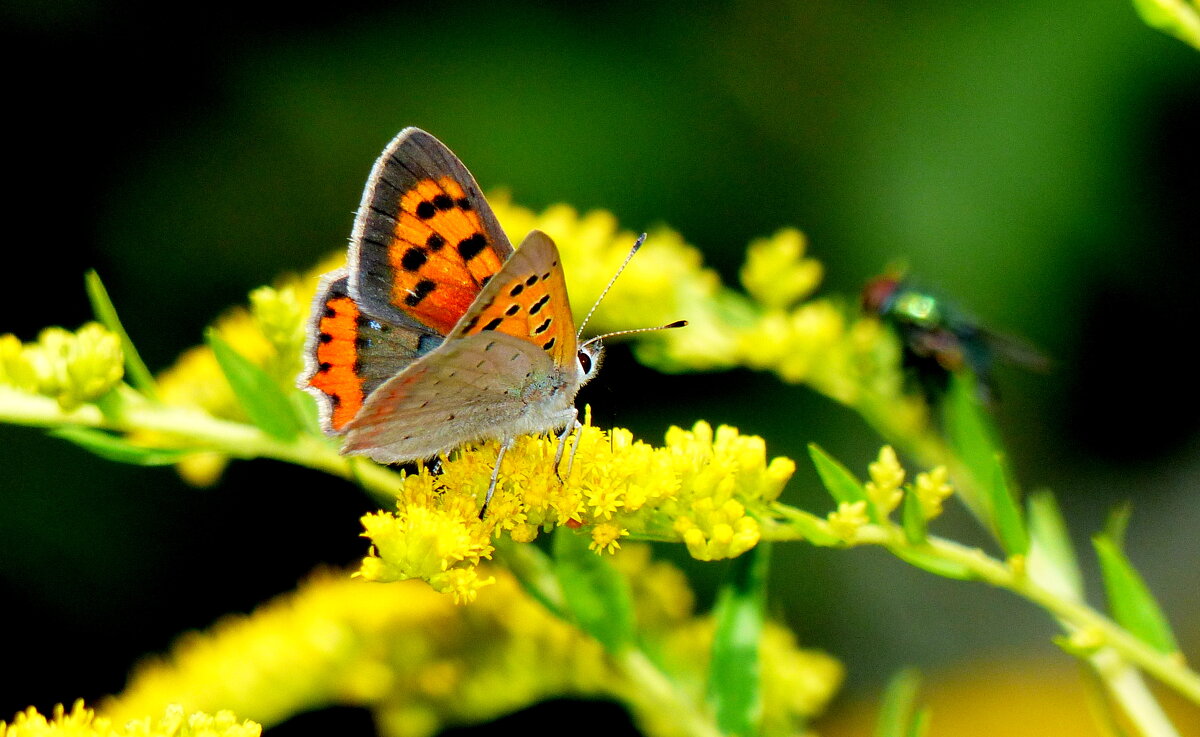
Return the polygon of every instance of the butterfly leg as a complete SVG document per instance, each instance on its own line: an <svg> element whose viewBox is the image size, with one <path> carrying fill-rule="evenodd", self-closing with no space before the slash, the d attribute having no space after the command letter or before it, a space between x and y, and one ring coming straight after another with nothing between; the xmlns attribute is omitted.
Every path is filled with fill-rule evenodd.
<svg viewBox="0 0 1200 737"><path fill-rule="evenodd" d="M483 519L488 505L493 495L496 488L502 459L507 451L513 443L515 438L508 438L503 441L498 452L489 486L479 513L479 518Z"/></svg>
<svg viewBox="0 0 1200 737"><path fill-rule="evenodd" d="M564 478L558 471L568 437L574 432L581 429L582 425L578 420L578 410L572 406L566 414L567 420L561 433L558 437L559 441L554 462L554 467L556 476L560 482L565 482ZM573 462L579 443L579 436L577 436L568 460L568 467L566 475L566 479L570 478Z"/></svg>

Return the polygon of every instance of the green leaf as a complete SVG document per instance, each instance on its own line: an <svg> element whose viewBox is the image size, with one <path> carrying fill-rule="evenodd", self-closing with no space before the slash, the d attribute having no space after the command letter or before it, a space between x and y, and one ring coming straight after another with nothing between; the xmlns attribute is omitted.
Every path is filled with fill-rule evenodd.
<svg viewBox="0 0 1200 737"><path fill-rule="evenodd" d="M49 432L50 435L73 443L105 459L116 462L147 466L169 465L177 462L183 457L191 453L197 452L197 449L168 449L143 447L132 444L122 437L90 428L77 426L59 428Z"/></svg>
<svg viewBox="0 0 1200 737"><path fill-rule="evenodd" d="M732 561L728 579L719 592L714 610L716 622L708 686L708 693L716 714L718 728L723 734L748 736L758 734L762 713L759 655L765 608L765 592L770 554L769 544L761 543L756 547Z"/></svg>
<svg viewBox="0 0 1200 737"><path fill-rule="evenodd" d="M929 719L928 709L917 707L916 701L920 684L920 675L914 669L905 669L895 674L890 680L884 692L879 718L875 730L875 737L919 737L925 733Z"/></svg>
<svg viewBox="0 0 1200 737"><path fill-rule="evenodd" d="M1093 541L1100 564L1110 610L1116 620L1121 626L1153 647L1164 653L1178 652L1178 646L1170 627L1161 609L1144 581L1116 541L1104 533L1094 536Z"/></svg>
<svg viewBox="0 0 1200 737"><path fill-rule="evenodd" d="M240 404L255 425L269 435L283 441L289 441L295 438L303 427L303 423L297 415L291 399L265 372L238 353L211 328L206 334L206 338L222 371Z"/></svg>
<svg viewBox="0 0 1200 737"><path fill-rule="evenodd" d="M1200 50L1200 9L1181 0L1133 0L1133 5L1146 24L1185 42Z"/></svg>
<svg viewBox="0 0 1200 737"><path fill-rule="evenodd" d="M919 549L895 546L889 548L897 557L916 567L939 576L960 580L971 580L976 577L969 567L961 563L944 559L932 553Z"/></svg>
<svg viewBox="0 0 1200 737"><path fill-rule="evenodd" d="M872 506L861 483L845 466L828 454L818 445L811 442L808 447L810 455L823 484L834 499L840 503L844 502L851 503L859 501L868 501L868 506Z"/></svg>
<svg viewBox="0 0 1200 737"><path fill-rule="evenodd" d="M119 338L124 359L126 375L132 385L148 398L154 400L158 400L156 384L153 376L144 363L120 321L115 308L101 280L96 271L90 269L85 276L85 286L94 313L98 321Z"/></svg>
<svg viewBox="0 0 1200 737"><path fill-rule="evenodd" d="M1067 600L1082 601L1084 596L1082 577L1065 522L1053 494L1048 489L1031 493L1026 499L1030 545L1027 561L1027 571L1032 580L1041 586Z"/></svg>
<svg viewBox="0 0 1200 737"><path fill-rule="evenodd" d="M986 498L981 495L985 486L992 478L996 454L1003 452L990 419L986 415L977 398L976 385L973 378L956 374L951 377L950 389L943 405L946 437L955 455L961 462L970 478L957 484L957 495L974 515L990 529L995 529L992 510L988 507Z"/></svg>
<svg viewBox="0 0 1200 737"><path fill-rule="evenodd" d="M1028 553L1029 545L1029 538L1015 490L1010 482L1010 475L1002 456L996 455L993 459L992 483L988 487L997 537L1008 555L1024 555Z"/></svg>
<svg viewBox="0 0 1200 737"><path fill-rule="evenodd" d="M777 514L785 518L788 524L796 528L801 534L801 538L816 546L827 547L844 545L845 541L830 532L826 520L806 511L792 508L785 505L778 505L772 510Z"/></svg>
<svg viewBox="0 0 1200 737"><path fill-rule="evenodd" d="M610 652L617 652L633 641L635 626L633 602L628 583L620 572L615 569L607 559L588 549L588 538L565 527L558 527L553 536L554 569L565 600L567 611L577 625L600 642Z"/></svg>
<svg viewBox="0 0 1200 737"><path fill-rule="evenodd" d="M913 487L909 486L905 490L902 511L902 525L906 539L910 544L917 545L925 543L927 538L927 522L918 497Z"/></svg>
<svg viewBox="0 0 1200 737"><path fill-rule="evenodd" d="M1132 516L1132 503L1126 499L1113 507L1107 518L1102 532L1116 544L1118 548L1124 550L1126 532Z"/></svg>

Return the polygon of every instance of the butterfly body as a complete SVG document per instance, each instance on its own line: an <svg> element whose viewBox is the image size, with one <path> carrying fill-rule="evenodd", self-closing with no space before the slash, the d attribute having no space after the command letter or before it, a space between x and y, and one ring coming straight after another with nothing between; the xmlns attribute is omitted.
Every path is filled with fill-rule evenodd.
<svg viewBox="0 0 1200 737"><path fill-rule="evenodd" d="M324 432L343 437L342 453L366 455L383 464L422 460L480 440L500 440L502 452L520 435L571 430L578 423L574 400L579 388L597 372L601 348L597 343L579 345L557 246L543 233L533 230L514 251L470 173L451 151L427 133L410 127L397 136L378 159L366 186L353 231L347 268L324 276L314 302L305 353L306 365L297 383L317 398Z"/></svg>

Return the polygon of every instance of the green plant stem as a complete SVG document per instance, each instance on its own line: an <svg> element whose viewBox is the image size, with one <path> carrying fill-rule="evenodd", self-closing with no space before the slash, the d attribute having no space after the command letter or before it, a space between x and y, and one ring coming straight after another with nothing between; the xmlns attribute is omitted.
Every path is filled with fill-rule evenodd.
<svg viewBox="0 0 1200 737"><path fill-rule="evenodd" d="M914 549L966 567L979 579L991 585L1009 590L1043 608L1071 627L1101 634L1105 644L1127 661L1136 665L1196 704L1200 705L1200 676L1186 668L1178 658L1155 649L1087 605L1077 601L1064 598L1037 584L1028 576L978 549L965 546L955 542L931 536L924 545L912 546L908 544L900 527L869 525L859 530L855 544L872 544L884 546L894 551L902 548ZM1108 669L1098 671L1106 681L1120 670ZM1128 693L1130 689L1124 688L1117 691Z"/></svg>
<svg viewBox="0 0 1200 737"><path fill-rule="evenodd" d="M695 701L679 690L674 682L654 664L642 650L634 645L626 645L610 655L613 666L622 676L622 684L615 688L627 702L639 712L647 714L668 714L680 732L695 737L720 737L721 733L712 719ZM531 596L539 601L553 614L560 619L565 618L565 598L557 578L551 571L551 563L546 555L535 547L499 538L496 542L511 570Z"/></svg>
<svg viewBox="0 0 1200 737"><path fill-rule="evenodd" d="M642 711L658 714L669 714L673 724L680 732L697 737L721 737L722 733L711 719L697 707L696 703L681 692L666 674L657 668L642 650L631 646L624 648L612 657L615 665L628 683L629 689L623 696Z"/></svg>
<svg viewBox="0 0 1200 737"><path fill-rule="evenodd" d="M200 410L168 405L146 399L124 386L114 401L105 403L105 411L96 405L83 405L69 412L63 411L53 399L0 388L0 421L39 427L81 426L118 432L157 433L178 441L180 447L218 453L240 459L269 458L316 469L357 482L385 507L395 504L395 491L401 483L399 474L377 464L341 455L331 444L313 436L301 435L294 441L284 442L270 436L252 425L216 418Z"/></svg>

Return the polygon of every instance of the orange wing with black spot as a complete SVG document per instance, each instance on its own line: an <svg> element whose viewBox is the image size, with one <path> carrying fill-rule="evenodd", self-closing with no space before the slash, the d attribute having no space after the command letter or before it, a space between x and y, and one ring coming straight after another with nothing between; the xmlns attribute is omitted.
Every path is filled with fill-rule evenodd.
<svg viewBox="0 0 1200 737"><path fill-rule="evenodd" d="M365 312L403 325L413 320L445 336L463 317L488 282L514 251L472 175L449 149L427 132L408 127L393 140L378 159L369 178L355 222L349 256L349 292Z"/></svg>
<svg viewBox="0 0 1200 737"><path fill-rule="evenodd" d="M521 245L484 289L475 304L459 323L449 337L453 338L489 331L504 333L529 342L546 351L558 367L572 366L576 359L577 341L563 270L558 250L552 239L541 231L534 230L527 235Z"/></svg>
<svg viewBox="0 0 1200 737"><path fill-rule="evenodd" d="M354 418L371 392L418 357L440 345L442 337L431 332L388 323L365 314L349 294L347 270L342 269L323 276L311 314L305 350L305 369L298 379L298 385L312 393L317 400L323 429L330 434L341 433L348 422Z"/></svg>

